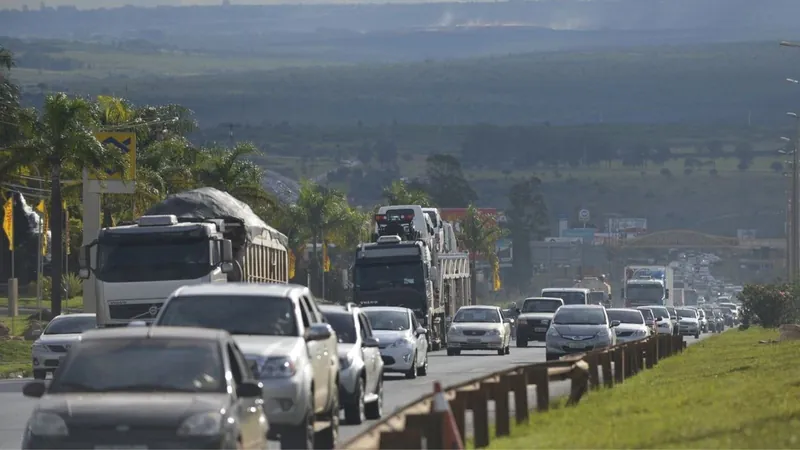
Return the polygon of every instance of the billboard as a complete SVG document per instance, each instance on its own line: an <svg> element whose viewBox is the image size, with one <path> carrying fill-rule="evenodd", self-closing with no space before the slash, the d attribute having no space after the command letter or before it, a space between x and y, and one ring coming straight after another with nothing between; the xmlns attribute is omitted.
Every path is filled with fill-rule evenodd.
<svg viewBox="0 0 800 450"><path fill-rule="evenodd" d="M512 240L507 238L502 238L497 241L496 246L497 255L500 263L511 263L513 260L513 255Z"/></svg>
<svg viewBox="0 0 800 450"><path fill-rule="evenodd" d="M570 229L563 230L561 237L568 238L581 238L584 243L590 244L594 244L594 237L597 230L594 228L572 228Z"/></svg>
<svg viewBox="0 0 800 450"><path fill-rule="evenodd" d="M633 233L635 234L647 232L647 219L643 218L608 218L608 232L613 233Z"/></svg>

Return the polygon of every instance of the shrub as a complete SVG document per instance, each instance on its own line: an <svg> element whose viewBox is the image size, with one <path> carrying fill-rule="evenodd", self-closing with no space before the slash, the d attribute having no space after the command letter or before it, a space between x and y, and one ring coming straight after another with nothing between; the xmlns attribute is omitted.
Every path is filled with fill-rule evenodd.
<svg viewBox="0 0 800 450"><path fill-rule="evenodd" d="M782 284L780 285L746 285L739 296L742 301L743 313L743 322L749 325L758 323L767 328L775 328L785 323L793 323L798 319L797 302L797 295L800 291L797 286Z"/></svg>

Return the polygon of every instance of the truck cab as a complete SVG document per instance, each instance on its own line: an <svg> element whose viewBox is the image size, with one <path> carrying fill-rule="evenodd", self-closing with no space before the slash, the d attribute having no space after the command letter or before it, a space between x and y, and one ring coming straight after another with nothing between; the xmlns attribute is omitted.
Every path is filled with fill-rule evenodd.
<svg viewBox="0 0 800 450"><path fill-rule="evenodd" d="M625 303L628 308L641 306L654 305L665 306L668 293L661 280L647 279L637 279L626 282L625 297Z"/></svg>

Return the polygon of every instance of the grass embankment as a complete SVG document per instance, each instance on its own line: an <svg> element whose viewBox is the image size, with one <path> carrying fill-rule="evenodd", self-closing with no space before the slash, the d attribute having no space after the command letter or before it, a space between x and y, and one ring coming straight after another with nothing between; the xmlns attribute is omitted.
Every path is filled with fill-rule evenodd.
<svg viewBox="0 0 800 450"><path fill-rule="evenodd" d="M759 344L759 340L777 339L778 332L756 328L742 332L735 330L710 338L688 348L684 355L664 360L654 369L645 371L613 389L591 392L576 408L560 408L545 414L533 414L529 423L513 428L511 437L494 440L489 448L500 449L541 448L800 448L800 341L785 342L778 344Z"/></svg>
<svg viewBox="0 0 800 450"><path fill-rule="evenodd" d="M30 375L32 370L31 363L31 348L32 342L28 341L2 338L0 338L0 379L5 378L12 374L21 374L24 376ZM0 317L0 323L8 327L11 337L17 337L21 336L28 325L27 317L22 316L13 318L5 317Z"/></svg>

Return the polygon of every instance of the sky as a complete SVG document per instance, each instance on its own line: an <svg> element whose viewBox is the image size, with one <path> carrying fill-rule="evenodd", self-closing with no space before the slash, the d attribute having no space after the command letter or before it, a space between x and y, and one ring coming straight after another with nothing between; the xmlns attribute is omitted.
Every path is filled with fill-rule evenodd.
<svg viewBox="0 0 800 450"><path fill-rule="evenodd" d="M144 7L149 7L161 5L221 5L223 0L44 0L47 7L74 6L80 9L92 9L104 7L112 8L128 5ZM243 4L256 5L260 4L303 3L387 3L387 0L230 0L230 4ZM0 0L0 9L20 9L24 6L33 9L38 9L42 1L38 0ZM394 3L416 3L431 2L431 0L388 0Z"/></svg>

